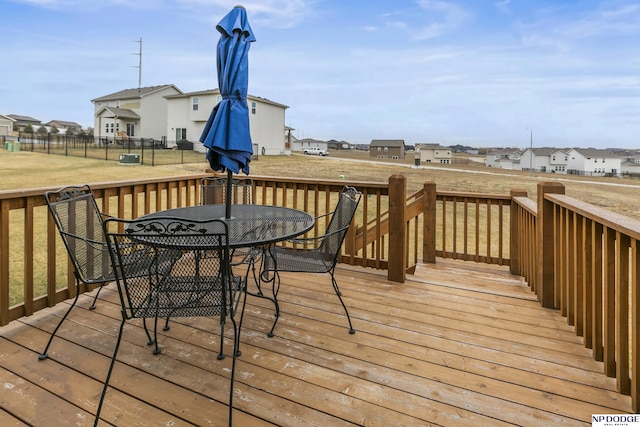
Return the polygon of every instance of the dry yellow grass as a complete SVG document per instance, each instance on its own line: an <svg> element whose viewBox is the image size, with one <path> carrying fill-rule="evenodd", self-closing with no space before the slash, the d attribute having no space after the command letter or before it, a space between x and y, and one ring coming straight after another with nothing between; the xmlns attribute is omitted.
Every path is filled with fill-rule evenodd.
<svg viewBox="0 0 640 427"><path fill-rule="evenodd" d="M392 174L402 174L407 176L409 191L417 191L426 180L435 182L439 191L457 191L502 194L508 194L511 189L524 189L535 200L537 183L543 181L558 181L566 185L566 194L590 203L640 220L640 183L636 180L612 178L595 178L537 173L530 178L527 172L500 170L467 164L457 165L437 165L412 168L413 157L404 162L371 162L366 152L347 152L331 151L330 157L323 158L299 155L287 156L261 156L251 164L251 170L254 175L327 179L336 179L343 174L347 180L371 182L386 182ZM0 151L0 161L2 165L2 178L0 182L0 190L111 181L168 176L177 176L204 172L208 166L202 154L202 162L182 165L146 166L126 166L107 161L25 152L16 153Z"/></svg>

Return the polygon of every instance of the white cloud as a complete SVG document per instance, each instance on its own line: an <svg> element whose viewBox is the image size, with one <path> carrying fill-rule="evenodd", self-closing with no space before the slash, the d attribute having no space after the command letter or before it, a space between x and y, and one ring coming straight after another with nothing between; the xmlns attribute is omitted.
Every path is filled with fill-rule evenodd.
<svg viewBox="0 0 640 427"><path fill-rule="evenodd" d="M424 40L438 37L448 32L457 28L467 21L470 18L471 14L456 3L436 0L418 0L417 3L421 9L428 13L429 18L433 17L433 22L425 26L416 28L413 33L415 39L420 40Z"/></svg>

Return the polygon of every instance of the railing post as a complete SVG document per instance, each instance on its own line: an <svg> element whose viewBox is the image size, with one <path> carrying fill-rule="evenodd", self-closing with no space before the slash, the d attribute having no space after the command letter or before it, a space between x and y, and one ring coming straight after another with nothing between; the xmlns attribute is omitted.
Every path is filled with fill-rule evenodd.
<svg viewBox="0 0 640 427"><path fill-rule="evenodd" d="M388 274L388 280L396 282L404 283L406 276L406 261L407 257L406 248L406 226L405 215L407 186L406 181L406 177L402 175L392 175L389 179L389 251Z"/></svg>
<svg viewBox="0 0 640 427"><path fill-rule="evenodd" d="M436 240L436 186L435 182L425 182L423 188L423 263L436 263L436 250L435 246Z"/></svg>
<svg viewBox="0 0 640 427"><path fill-rule="evenodd" d="M554 234L554 204L545 200L545 194L565 194L565 189L564 185L554 182L539 182L537 188L537 200L538 204L537 211L538 216L536 226L537 240L538 290L538 298L542 306L546 308L554 308L554 269L555 265L554 252L556 236Z"/></svg>
<svg viewBox="0 0 640 427"><path fill-rule="evenodd" d="M518 241L524 236L520 236L520 229L521 225L519 219L517 203L513 199L517 197L527 197L527 192L523 190L511 190L510 193L511 200L510 207L510 235L509 239L510 245L510 273L516 275L522 275L520 263L520 255Z"/></svg>

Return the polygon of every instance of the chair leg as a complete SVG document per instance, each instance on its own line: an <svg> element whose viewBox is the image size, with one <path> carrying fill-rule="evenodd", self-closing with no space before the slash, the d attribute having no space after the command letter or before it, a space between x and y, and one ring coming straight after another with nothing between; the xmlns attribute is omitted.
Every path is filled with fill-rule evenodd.
<svg viewBox="0 0 640 427"><path fill-rule="evenodd" d="M155 348L154 349L153 354L156 355L161 353L161 350L158 345L157 332L158 322L158 318L157 315L154 319L154 338L153 340L155 344Z"/></svg>
<svg viewBox="0 0 640 427"><path fill-rule="evenodd" d="M275 317L274 322L271 329L267 335L269 337L273 337L275 328L278 321L280 312L279 308L279 304L277 299L277 295L280 287L280 277L277 269L274 274L272 285L273 300L272 301L275 306Z"/></svg>
<svg viewBox="0 0 640 427"><path fill-rule="evenodd" d="M226 357L225 356L223 352L224 337L224 333L225 319L221 317L221 325L220 340L220 344L219 355L218 353L217 358L218 360L222 360Z"/></svg>
<svg viewBox="0 0 640 427"><path fill-rule="evenodd" d="M89 310L95 310L96 306L96 302L98 299L100 293L104 286L104 284L99 287L93 300L92 304L89 308Z"/></svg>
<svg viewBox="0 0 640 427"><path fill-rule="evenodd" d="M349 333L351 334L355 334L355 330L352 325L351 319L346 306L343 300L336 280L335 279L333 271L331 271L331 277L332 283L334 290L340 301L342 305L348 320L349 326Z"/></svg>
<svg viewBox="0 0 640 427"><path fill-rule="evenodd" d="M240 337L244 315L244 312L246 304L247 293L245 289L241 298L243 298L241 312L240 321L236 323L233 311L230 316L232 321L234 332L234 343L230 381L229 407L228 422L228 426L232 427L233 423L232 421L233 409L233 400L235 377L235 373L237 357L241 354L240 348Z"/></svg>
<svg viewBox="0 0 640 427"><path fill-rule="evenodd" d="M147 344L147 345L151 345L154 344L155 340L151 336L148 329L146 322L146 318L143 318L143 327L148 339Z"/></svg>
<svg viewBox="0 0 640 427"><path fill-rule="evenodd" d="M56 334L60 327L76 304L78 300L80 294L79 289L79 283L76 279L76 294L73 302L61 319L56 327L50 336L45 348L39 356L39 360L44 360L48 358L48 350Z"/></svg>
<svg viewBox="0 0 640 427"><path fill-rule="evenodd" d="M120 325L118 336L116 344L107 375L105 381L100 399L96 412L94 423L94 427L96 427L98 424L101 411L105 397L112 372L114 367L122 336L125 322L124 316Z"/></svg>

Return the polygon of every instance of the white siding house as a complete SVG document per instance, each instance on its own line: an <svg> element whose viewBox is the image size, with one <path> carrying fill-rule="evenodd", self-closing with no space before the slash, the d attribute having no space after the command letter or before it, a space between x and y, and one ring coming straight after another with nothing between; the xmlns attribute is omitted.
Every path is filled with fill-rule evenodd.
<svg viewBox="0 0 640 427"><path fill-rule="evenodd" d="M520 151L515 149L505 149L503 150L498 150L487 154L485 160L485 165L489 167L512 170L510 169L520 169Z"/></svg>
<svg viewBox="0 0 640 427"><path fill-rule="evenodd" d="M550 169L546 171L559 174L567 174L568 159L569 155L567 150L555 150L550 153L550 157L549 161Z"/></svg>
<svg viewBox="0 0 640 427"><path fill-rule="evenodd" d="M93 99L94 109L94 135L102 139L127 138L151 138L162 141L166 135L168 113L166 96L183 93L175 85L167 85L155 86L124 90Z"/></svg>
<svg viewBox="0 0 640 427"><path fill-rule="evenodd" d="M305 149L313 147L317 147L323 150L328 151L328 142L307 138L303 139L297 140L293 142L293 151L302 151Z"/></svg>
<svg viewBox="0 0 640 427"><path fill-rule="evenodd" d="M9 136L13 130L13 124L16 120L8 116L0 115L0 136Z"/></svg>
<svg viewBox="0 0 640 427"><path fill-rule="evenodd" d="M438 144L416 144L415 149L419 152L420 158L420 162L423 163L451 164L452 152L450 148L441 146Z"/></svg>
<svg viewBox="0 0 640 427"><path fill-rule="evenodd" d="M640 156L630 156L623 160L621 164L621 173L636 176L640 175Z"/></svg>
<svg viewBox="0 0 640 427"><path fill-rule="evenodd" d="M179 140L185 139L194 143L194 150L205 152L205 147L198 141L211 112L215 106L222 98L218 89L179 94L167 96L168 119L165 131L168 140L166 145L173 146ZM254 153L264 155L291 155L291 150L287 145L283 136L285 132L285 112L288 106L248 94L247 99L249 110L250 131L254 148Z"/></svg>
<svg viewBox="0 0 640 427"><path fill-rule="evenodd" d="M570 174L593 176L616 175L620 173L623 159L618 155L602 149L585 149L575 148L568 151L568 159L567 172Z"/></svg>
<svg viewBox="0 0 640 427"><path fill-rule="evenodd" d="M551 159L553 154L561 150L554 148L528 148L520 155L520 170L527 171L531 169L534 171L545 172L550 172L554 169Z"/></svg>

